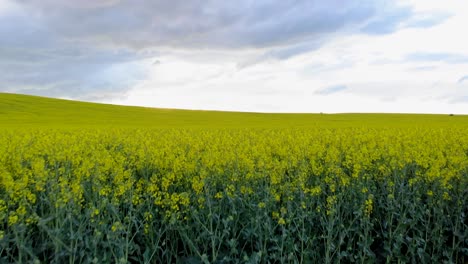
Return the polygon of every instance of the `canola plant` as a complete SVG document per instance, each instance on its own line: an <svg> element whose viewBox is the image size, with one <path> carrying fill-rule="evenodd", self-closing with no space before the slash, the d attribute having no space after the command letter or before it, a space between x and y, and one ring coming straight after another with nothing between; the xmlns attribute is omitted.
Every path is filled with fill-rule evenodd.
<svg viewBox="0 0 468 264"><path fill-rule="evenodd" d="M39 263L336 263L408 262L417 263L465 263L468 259L468 134L464 128L355 128L235 129L38 129L0 131L0 262Z"/></svg>

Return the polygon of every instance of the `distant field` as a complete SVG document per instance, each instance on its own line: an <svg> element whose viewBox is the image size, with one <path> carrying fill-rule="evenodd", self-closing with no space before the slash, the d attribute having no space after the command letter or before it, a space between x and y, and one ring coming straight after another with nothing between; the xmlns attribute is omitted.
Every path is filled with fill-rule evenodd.
<svg viewBox="0 0 468 264"><path fill-rule="evenodd" d="M371 127L375 128L384 127L468 127L468 115L462 116L406 114L277 114L207 111L199 111L137 107L110 105L47 98L34 96L0 93L0 128L31 127L58 128L110 127L164 128L279 128L292 127L299 128L316 127L329 128L352 127Z"/></svg>
<svg viewBox="0 0 468 264"><path fill-rule="evenodd" d="M385 114L271 114L158 109L86 103L22 95L0 94L0 263L329 263L466 263L468 257L468 116Z"/></svg>

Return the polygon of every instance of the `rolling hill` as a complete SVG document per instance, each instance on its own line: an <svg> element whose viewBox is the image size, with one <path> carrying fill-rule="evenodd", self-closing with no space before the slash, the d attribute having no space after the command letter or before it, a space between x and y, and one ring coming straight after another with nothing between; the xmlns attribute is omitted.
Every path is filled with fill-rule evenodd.
<svg viewBox="0 0 468 264"><path fill-rule="evenodd" d="M169 109L139 107L92 103L16 94L0 93L0 128L74 128L115 127L156 128L276 128L303 127L359 127L363 126L370 127L443 127L447 126L468 127L468 116L464 115L451 116L447 115L397 114L290 114L231 112Z"/></svg>

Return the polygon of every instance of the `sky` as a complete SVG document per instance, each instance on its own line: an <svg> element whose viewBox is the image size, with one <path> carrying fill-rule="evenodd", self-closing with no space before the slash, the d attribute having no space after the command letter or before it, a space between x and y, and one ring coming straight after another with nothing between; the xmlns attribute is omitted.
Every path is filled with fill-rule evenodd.
<svg viewBox="0 0 468 264"><path fill-rule="evenodd" d="M18 93L95 102L169 108L265 112L322 112L326 113L363 112L468 114L468 3L464 0L281 0L240 0L232 1L210 0L68 0L0 0L0 92Z"/></svg>

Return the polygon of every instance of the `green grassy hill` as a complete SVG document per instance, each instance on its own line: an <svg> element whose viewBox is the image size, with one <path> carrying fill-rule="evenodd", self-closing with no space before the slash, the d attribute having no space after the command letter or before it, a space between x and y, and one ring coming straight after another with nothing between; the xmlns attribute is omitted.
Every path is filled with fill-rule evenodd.
<svg viewBox="0 0 468 264"><path fill-rule="evenodd" d="M447 115L386 114L278 114L208 111L182 110L123 106L82 102L24 95L0 93L0 128L28 128L32 127L45 128L76 128L99 127L126 127L149 128L197 128L201 127L220 128L273 128L296 127L354 127L358 126L377 127L431 127L462 126L468 128L468 116L464 115L451 116Z"/></svg>

